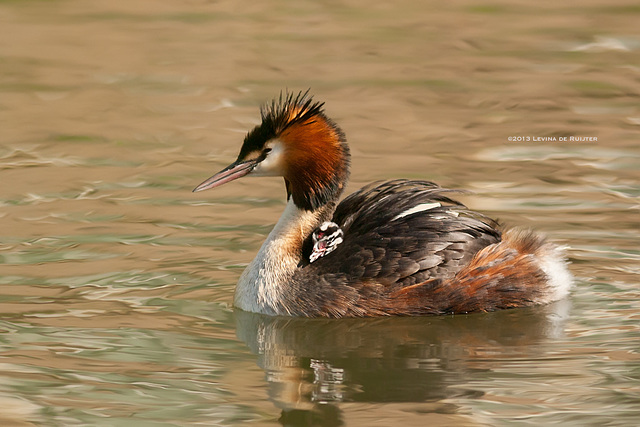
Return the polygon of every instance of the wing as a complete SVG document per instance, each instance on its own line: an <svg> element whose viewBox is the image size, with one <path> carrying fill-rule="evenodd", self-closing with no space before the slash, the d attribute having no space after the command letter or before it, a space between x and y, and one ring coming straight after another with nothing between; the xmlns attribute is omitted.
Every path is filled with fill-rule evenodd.
<svg viewBox="0 0 640 427"><path fill-rule="evenodd" d="M454 276L481 249L500 240L500 234L494 221L470 210L448 196L457 191L444 189L429 181L394 180L368 186L347 197L336 209L332 221L340 225L344 233L344 241L331 253L311 264L301 266L298 279L303 281L305 276L317 280L325 276L328 283L341 283L341 286L360 287L362 283L372 283L386 287L385 293L433 279L446 279Z"/></svg>

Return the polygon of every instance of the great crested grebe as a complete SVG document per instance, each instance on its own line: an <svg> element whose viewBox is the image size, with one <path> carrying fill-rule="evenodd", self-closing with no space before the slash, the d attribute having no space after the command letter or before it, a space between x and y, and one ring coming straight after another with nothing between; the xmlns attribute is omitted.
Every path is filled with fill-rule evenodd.
<svg viewBox="0 0 640 427"><path fill-rule="evenodd" d="M344 231L336 223L329 221L324 221L311 235L312 240L311 241L313 245L311 253L309 255L309 262L312 262L328 254L337 248L337 245L343 242ZM307 253L303 249L303 254Z"/></svg>
<svg viewBox="0 0 640 427"><path fill-rule="evenodd" d="M568 293L572 280L561 250L533 232L510 230L502 233L494 221L450 198L453 192L428 181L396 180L368 185L337 203L349 177L350 156L344 133L323 111L323 103L314 102L307 93L286 94L261 109L262 123L247 134L236 161L195 188L194 192L213 188L244 176L284 176L288 202L284 212L255 257L241 275L235 291L234 304L242 310L271 315L311 317L356 317L394 315L434 315L491 311L547 303L560 299Z"/></svg>

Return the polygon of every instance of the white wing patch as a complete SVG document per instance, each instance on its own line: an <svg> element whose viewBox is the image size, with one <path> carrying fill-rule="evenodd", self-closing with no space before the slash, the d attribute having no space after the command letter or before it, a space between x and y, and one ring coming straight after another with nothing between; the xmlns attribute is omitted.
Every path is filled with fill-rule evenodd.
<svg viewBox="0 0 640 427"><path fill-rule="evenodd" d="M425 203L417 205L399 214L392 219L392 221L420 212L443 206L437 202L432 203Z"/></svg>

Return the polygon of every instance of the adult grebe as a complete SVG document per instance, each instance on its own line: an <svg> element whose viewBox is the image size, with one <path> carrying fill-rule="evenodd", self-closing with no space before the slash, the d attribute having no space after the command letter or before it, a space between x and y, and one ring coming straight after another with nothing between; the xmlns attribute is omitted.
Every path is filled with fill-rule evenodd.
<svg viewBox="0 0 640 427"><path fill-rule="evenodd" d="M428 181L396 180L369 185L337 203L348 179L350 154L344 134L337 125L324 114L323 103L314 102L307 92L283 95L261 110L262 123L247 134L236 161L195 188L193 192L214 188L246 175L284 177L288 201L284 212L255 257L240 277L234 296L234 305L243 310L271 315L318 317L355 317L393 315L426 315L491 311L549 303L568 294L572 280L561 251L542 237L530 231L500 231L494 221L467 208L449 197L453 192ZM315 243L326 238L322 226L341 240L331 239L331 251L318 253Z"/></svg>

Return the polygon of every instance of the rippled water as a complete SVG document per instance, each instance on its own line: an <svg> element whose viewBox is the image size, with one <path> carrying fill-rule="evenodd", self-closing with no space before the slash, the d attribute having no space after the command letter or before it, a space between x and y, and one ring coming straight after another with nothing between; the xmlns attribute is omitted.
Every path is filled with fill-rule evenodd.
<svg viewBox="0 0 640 427"><path fill-rule="evenodd" d="M31 1L0 1L0 350L0 424L61 426L264 425L382 426L395 425L635 425L640 417L640 313L638 228L640 185L640 38L636 29L640 11L635 1L587 0L578 8L558 2L355 2L267 2ZM511 225L535 227L567 247L577 283L570 298L550 306L470 316L326 321L267 318L231 310L234 284L284 208L284 190L280 179L245 180L206 193L190 193L196 184L234 159L244 133L258 121L258 106L284 89L310 88L326 104L327 113L342 125L352 145L353 161L351 191L372 180L400 177L431 179L445 186L474 190L464 202ZM598 138L592 142L560 141L571 136Z"/></svg>

